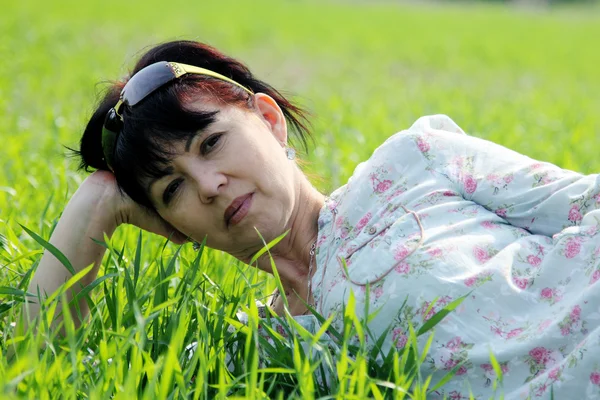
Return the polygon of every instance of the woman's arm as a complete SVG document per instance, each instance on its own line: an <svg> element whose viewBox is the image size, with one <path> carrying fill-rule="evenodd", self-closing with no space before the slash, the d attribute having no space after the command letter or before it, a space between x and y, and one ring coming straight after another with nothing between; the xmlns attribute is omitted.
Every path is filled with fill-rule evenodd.
<svg viewBox="0 0 600 400"><path fill-rule="evenodd" d="M130 223L152 232L168 237L175 231L171 226L155 214L144 210L119 192L113 175L105 171L96 171L84 181L70 200L63 213L50 239L50 243L63 253L70 261L76 273L93 264L93 268L68 292L68 299L72 298L80 288L90 284L95 279L105 251L104 247L96 243L93 239L103 241L105 233L109 238L121 223ZM30 284L28 291L37 296L38 290L42 300L54 292L71 277L70 272L49 252L45 251ZM39 306L36 302L29 305L29 322L39 314ZM89 312L85 299L81 299L78 305L83 317ZM181 243L186 239L182 234L175 232L174 241ZM74 306L70 310L75 320L80 323Z"/></svg>
<svg viewBox="0 0 600 400"><path fill-rule="evenodd" d="M437 115L419 119L409 130L404 132L411 139L413 151L421 153L425 160L428 168L433 174L448 180L463 197L479 204L505 219L513 225L527 229L533 233L551 236L569 226L579 225L586 213L600 208L600 179L598 175L584 175L557 167L549 163L537 161L499 145L488 141L467 135L447 116Z"/></svg>

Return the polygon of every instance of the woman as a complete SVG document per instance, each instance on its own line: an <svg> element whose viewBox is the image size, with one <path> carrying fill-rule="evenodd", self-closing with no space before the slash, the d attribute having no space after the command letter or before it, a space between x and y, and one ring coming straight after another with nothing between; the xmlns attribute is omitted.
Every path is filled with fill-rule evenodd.
<svg viewBox="0 0 600 400"><path fill-rule="evenodd" d="M247 263L264 245L256 230L268 241L290 231L271 251L294 316L307 313L305 301L326 317L335 314L334 326L343 323L341 311L352 290L356 299L356 312L378 311L368 325L376 338L388 331L383 351L404 346L409 323L417 327L450 302L466 297L459 307L439 324L424 369L438 377L457 367L457 375L438 393L452 398L487 397L492 393L490 382L496 378L488 356L493 351L503 371L504 391L506 398L549 397L551 387L558 399L600 396L600 364L595 354L600 344L599 244L596 240L600 191L596 176L585 176L535 161L487 141L469 137L447 116L422 117L408 130L390 137L367 162L360 164L348 183L326 198L311 186L294 161L294 151L288 147L288 123L304 142L307 133L302 112L272 88L254 77L242 64L201 43L180 41L157 46L139 60L128 83L116 83L107 93L88 124L81 141L82 167L98 169L83 183L68 204L51 240L78 269L94 264L84 281L93 281L105 250L90 239L111 235L119 224L130 223L180 243L190 238L226 252ZM66 278L64 267L50 254L44 255L29 291L53 292ZM258 267L271 273L270 261L264 256L258 259ZM281 296L274 301L275 312L283 312Z"/></svg>

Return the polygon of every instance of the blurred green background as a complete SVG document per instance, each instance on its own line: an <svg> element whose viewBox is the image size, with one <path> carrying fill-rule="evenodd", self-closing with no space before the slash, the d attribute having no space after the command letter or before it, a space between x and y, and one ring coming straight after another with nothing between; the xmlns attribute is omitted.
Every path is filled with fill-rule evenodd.
<svg viewBox="0 0 600 400"><path fill-rule="evenodd" d="M600 7L597 2L542 1L410 3L386 1L147 1L129 2L110 0L4 1L0 17L0 280L1 287L14 287L39 258L41 247L24 233L19 223L47 238L68 199L85 176L76 170L77 161L66 157L65 146L76 147L104 81L121 78L147 46L174 39L193 39L205 42L247 63L256 75L292 97L311 111L315 146L303 158L316 186L326 194L345 183L358 163L368 158L372 151L393 133L408 127L422 114L447 113L468 133L494 141L538 159L585 173L599 172L600 120ZM11 312L0 317L0 385L15 387L27 369L43 376L51 367L68 373L67 362L39 360L35 349L5 375L4 342L15 314ZM214 251L203 258L202 271L219 283L234 281L230 260ZM122 226L112 242L131 256L135 252L138 229ZM162 239L145 234L143 265L154 265ZM53 387L59 394L65 384L58 374ZM184 245L183 260L191 260L194 253ZM6 310L8 295L0 298L0 314ZM123 292L122 277L110 281ZM105 303L99 300L100 314L106 315ZM88 355L84 348L77 350L79 359ZM116 340L109 335L97 343ZM151 279L154 269L143 279Z"/></svg>

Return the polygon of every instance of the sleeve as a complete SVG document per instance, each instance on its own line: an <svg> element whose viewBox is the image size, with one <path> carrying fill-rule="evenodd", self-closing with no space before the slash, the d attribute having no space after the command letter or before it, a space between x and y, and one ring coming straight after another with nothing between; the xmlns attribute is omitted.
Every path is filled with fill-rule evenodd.
<svg viewBox="0 0 600 400"><path fill-rule="evenodd" d="M477 203L501 217L511 224L528 230L533 233L551 236L570 226L579 225L586 214L599 208L600 204L599 174L585 175L562 169L550 163L537 161L489 141L467 135L449 117L442 115L419 118L407 132L426 161L428 171L445 177L458 192L466 199Z"/></svg>

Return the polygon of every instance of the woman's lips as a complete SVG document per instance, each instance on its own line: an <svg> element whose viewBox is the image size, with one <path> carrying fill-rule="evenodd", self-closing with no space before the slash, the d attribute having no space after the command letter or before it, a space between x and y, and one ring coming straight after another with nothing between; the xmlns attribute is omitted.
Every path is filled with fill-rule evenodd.
<svg viewBox="0 0 600 400"><path fill-rule="evenodd" d="M253 193L249 193L242 196L236 197L230 205L225 211L224 216L225 222L227 226L231 226L235 225L241 221L248 213L252 203L253 197Z"/></svg>

